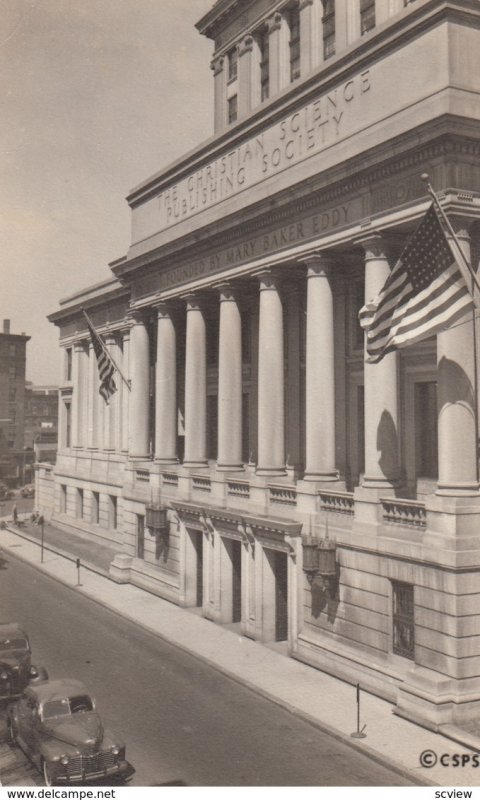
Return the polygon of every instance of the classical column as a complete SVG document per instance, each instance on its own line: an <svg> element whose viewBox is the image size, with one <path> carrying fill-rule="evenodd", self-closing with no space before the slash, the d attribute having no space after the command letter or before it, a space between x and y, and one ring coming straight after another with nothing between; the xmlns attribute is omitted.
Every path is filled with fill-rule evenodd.
<svg viewBox="0 0 480 800"><path fill-rule="evenodd" d="M461 323L437 335L438 395L439 416L438 421L438 439L439 473L437 495L457 496L477 494L479 489L477 466L477 445L478 433L476 419L475 381L476 377L474 360L475 356L473 314L468 311ZM453 218L452 222L456 230L457 238L468 261L471 262L470 241L468 230L461 220Z"/></svg>
<svg viewBox="0 0 480 800"><path fill-rule="evenodd" d="M116 370L113 377L116 387L116 391L109 397L108 402L105 402L104 415L104 450L111 451L115 451L117 446L116 439L116 430L118 415L118 401L121 378ZM107 349L115 361L118 365L118 346L115 334L111 333L107 333L104 340Z"/></svg>
<svg viewBox="0 0 480 800"><path fill-rule="evenodd" d="M238 112L239 118L247 115L254 106L258 104L260 96L260 72L258 46L253 37L249 34L241 42L238 47Z"/></svg>
<svg viewBox="0 0 480 800"><path fill-rule="evenodd" d="M149 335L144 318L140 315L135 315L132 320L130 349L131 367L131 388L129 410L129 428L130 432L129 447L129 458L142 460L150 458L149 433Z"/></svg>
<svg viewBox="0 0 480 800"><path fill-rule="evenodd" d="M72 446L75 448L80 448L84 446L84 432L86 418L85 413L85 379L86 367L85 363L86 357L84 342L75 342L73 349L73 381L72 404Z"/></svg>
<svg viewBox="0 0 480 800"><path fill-rule="evenodd" d="M277 278L268 270L259 275L260 283L258 366L258 456L257 475L285 475L284 412L284 356L283 309L278 287Z"/></svg>
<svg viewBox="0 0 480 800"><path fill-rule="evenodd" d="M336 54L342 51L352 43L356 41L360 38L360 0L336 0L335 6Z"/></svg>
<svg viewBox="0 0 480 800"><path fill-rule="evenodd" d="M301 43L300 60L300 73L302 77L317 67L323 60L322 29L323 3L319 0L300 0L299 4L300 22L300 39Z"/></svg>
<svg viewBox="0 0 480 800"><path fill-rule="evenodd" d="M89 378L88 383L89 393L88 416L88 438L87 445L89 449L94 449L98 448L98 407L100 398L99 393L98 368L97 361L92 342L89 345Z"/></svg>
<svg viewBox="0 0 480 800"><path fill-rule="evenodd" d="M272 97L284 88L289 85L290 81L289 35L289 29L287 21L281 12L275 12L267 22L269 33L269 95Z"/></svg>
<svg viewBox="0 0 480 800"><path fill-rule="evenodd" d="M206 420L207 409L206 390L206 329L205 320L201 303L198 297L192 294L185 298L187 302L186 327L185 400L185 444L184 465L190 467L200 467L207 466Z"/></svg>
<svg viewBox="0 0 480 800"><path fill-rule="evenodd" d="M130 390L122 380L121 394L122 392L121 409L122 418L121 423L121 449L123 453L128 452L129 446L129 416ZM129 357L130 345L130 326L122 331L123 339L123 356L122 360L123 366L123 372L127 380L130 380L130 361Z"/></svg>
<svg viewBox="0 0 480 800"><path fill-rule="evenodd" d="M217 465L219 470L237 470L242 469L242 347L241 316L234 290L230 284L226 283L219 287L220 297L219 344L218 383L218 461Z"/></svg>
<svg viewBox="0 0 480 800"><path fill-rule="evenodd" d="M301 426L301 354L300 350L301 322L300 296L298 286L294 284L286 289L284 297L285 307L285 322L286 334L285 339L287 372L285 378L285 429L286 463L288 469L293 470L293 474L301 469L301 436L300 432Z"/></svg>
<svg viewBox="0 0 480 800"><path fill-rule="evenodd" d="M307 269L306 365L306 469L305 480L316 481L334 481L338 479L335 455L335 359L332 278L333 263L330 256L319 254L304 259Z"/></svg>
<svg viewBox="0 0 480 800"><path fill-rule="evenodd" d="M157 306L157 345L155 415L155 462L162 464L171 464L177 462L177 413L176 390L176 333L170 307L166 303L162 303Z"/></svg>
<svg viewBox="0 0 480 800"><path fill-rule="evenodd" d="M211 67L214 77L214 128L216 133L222 130L226 127L227 115L226 78L226 59L222 56L214 59L211 63Z"/></svg>
<svg viewBox="0 0 480 800"><path fill-rule="evenodd" d="M364 363L365 433L365 475L362 487L371 489L388 490L399 480L399 434L398 425L397 352L386 355L378 364ZM390 273L390 269L384 240L380 234L374 234L357 242L365 249L365 302L370 302L378 296Z"/></svg>

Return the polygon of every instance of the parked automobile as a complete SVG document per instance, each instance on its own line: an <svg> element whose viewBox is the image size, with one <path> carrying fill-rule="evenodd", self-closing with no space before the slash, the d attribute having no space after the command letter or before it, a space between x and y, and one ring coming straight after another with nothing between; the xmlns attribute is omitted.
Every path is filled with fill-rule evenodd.
<svg viewBox="0 0 480 800"><path fill-rule="evenodd" d="M24 498L29 498L34 497L35 493L34 485L32 484L26 484L20 491L21 496Z"/></svg>
<svg viewBox="0 0 480 800"><path fill-rule="evenodd" d="M48 678L48 674L44 668L38 668L31 664L31 650L28 636L18 623L0 623L0 700L6 700L18 698L26 687L32 682L37 683Z"/></svg>
<svg viewBox="0 0 480 800"><path fill-rule="evenodd" d="M0 499L1 501L10 499L14 497L15 496L15 492L9 488L9 487L4 484L0 484Z"/></svg>
<svg viewBox="0 0 480 800"><path fill-rule="evenodd" d="M18 744L30 759L43 774L46 785L65 784L102 778L129 777L134 771L125 759L125 744L104 728L93 699L85 686L75 679L55 679L27 688L19 700L9 708L8 727L10 739Z"/></svg>

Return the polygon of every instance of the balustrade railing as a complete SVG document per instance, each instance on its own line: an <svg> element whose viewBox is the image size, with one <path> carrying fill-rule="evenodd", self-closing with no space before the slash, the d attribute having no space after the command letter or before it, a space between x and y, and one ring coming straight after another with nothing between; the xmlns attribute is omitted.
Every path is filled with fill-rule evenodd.
<svg viewBox="0 0 480 800"><path fill-rule="evenodd" d="M227 494L231 496L239 497L249 499L250 495L250 489L249 482L241 481L227 480Z"/></svg>
<svg viewBox="0 0 480 800"><path fill-rule="evenodd" d="M270 502L290 506L295 506L297 502L297 494L296 489L282 486L268 486Z"/></svg>
<svg viewBox="0 0 480 800"><path fill-rule="evenodd" d="M346 515L354 515L354 497L353 493L347 492L330 492L320 490L318 494L320 509L330 513Z"/></svg>
<svg viewBox="0 0 480 800"><path fill-rule="evenodd" d="M405 525L418 528L426 528L426 515L425 504L419 501L405 499L391 498L383 498L381 501L383 508L383 518L385 522L401 525Z"/></svg>

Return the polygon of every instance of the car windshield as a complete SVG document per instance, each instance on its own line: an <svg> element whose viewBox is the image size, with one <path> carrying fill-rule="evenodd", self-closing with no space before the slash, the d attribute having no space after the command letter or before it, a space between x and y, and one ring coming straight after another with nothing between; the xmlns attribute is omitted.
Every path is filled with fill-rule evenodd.
<svg viewBox="0 0 480 800"><path fill-rule="evenodd" d="M19 638L5 639L0 641L0 651L17 650L27 650L29 649L27 640L23 638L17 637Z"/></svg>
<svg viewBox="0 0 480 800"><path fill-rule="evenodd" d="M69 716L76 713L93 711L93 703L91 699L88 695L79 695L66 698L59 699L46 702L42 708L42 715L43 719L48 719L61 716Z"/></svg>

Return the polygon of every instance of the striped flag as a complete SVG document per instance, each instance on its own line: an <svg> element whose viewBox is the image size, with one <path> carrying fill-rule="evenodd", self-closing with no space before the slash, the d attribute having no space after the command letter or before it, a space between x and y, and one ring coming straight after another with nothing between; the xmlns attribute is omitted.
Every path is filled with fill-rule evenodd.
<svg viewBox="0 0 480 800"><path fill-rule="evenodd" d="M105 346L103 342L87 318L87 324L90 334L98 366L100 383L99 392L107 405L108 405L110 397L114 394L117 389L113 376L115 371L115 367L109 356Z"/></svg>
<svg viewBox="0 0 480 800"><path fill-rule="evenodd" d="M359 314L360 325L366 330L367 363L378 363L386 354L423 340L449 327L475 306L464 276L466 269L460 262L460 254L456 257L438 217L436 209L432 204L421 221L416 231L402 252L378 297L363 307Z"/></svg>

